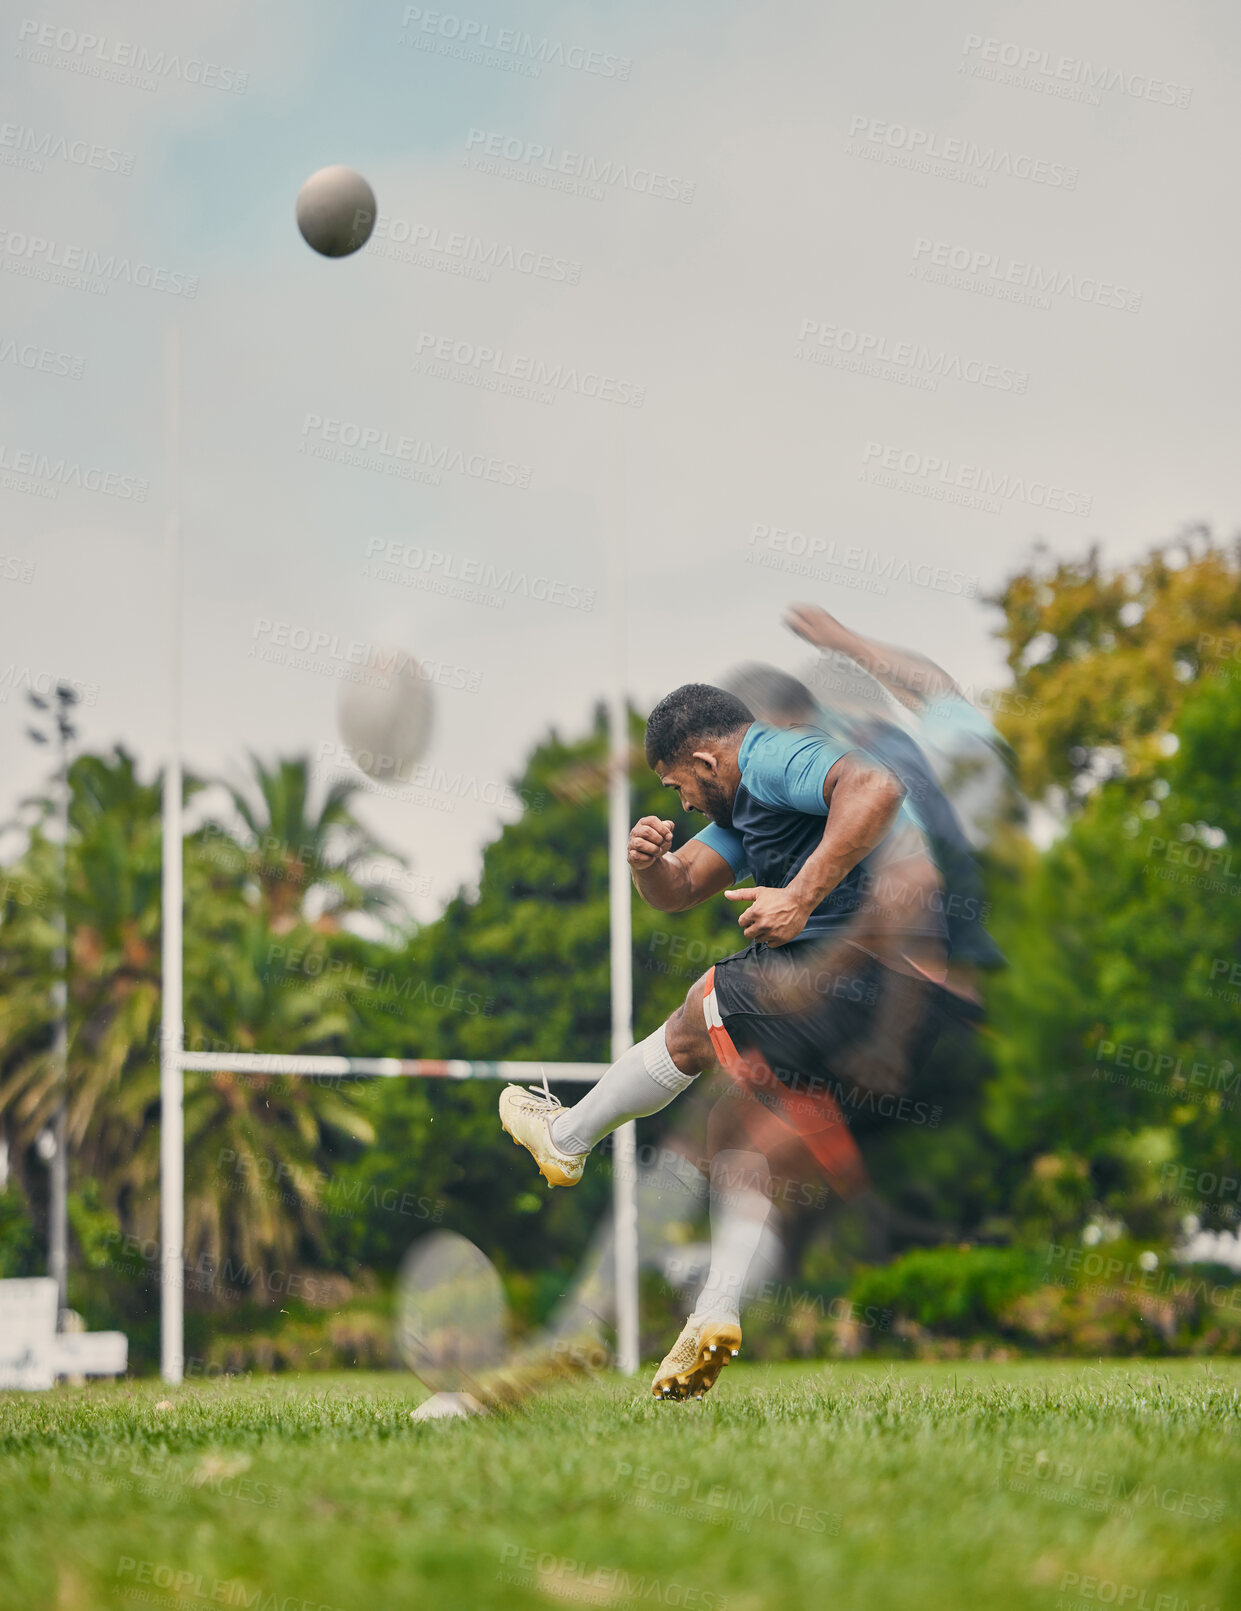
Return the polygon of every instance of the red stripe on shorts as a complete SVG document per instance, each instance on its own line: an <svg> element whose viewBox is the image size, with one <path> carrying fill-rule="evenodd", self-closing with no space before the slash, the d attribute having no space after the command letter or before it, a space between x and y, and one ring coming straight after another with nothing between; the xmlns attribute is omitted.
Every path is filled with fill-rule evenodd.
<svg viewBox="0 0 1241 1611"><path fill-rule="evenodd" d="M735 1082L761 1095L762 1105L801 1138L838 1194L847 1201L869 1187L870 1182L864 1161L837 1102L828 1090L800 1095L782 1085L759 1050L739 1051L722 1023L714 990L714 964L705 976L704 1011L708 1032L719 1062Z"/></svg>

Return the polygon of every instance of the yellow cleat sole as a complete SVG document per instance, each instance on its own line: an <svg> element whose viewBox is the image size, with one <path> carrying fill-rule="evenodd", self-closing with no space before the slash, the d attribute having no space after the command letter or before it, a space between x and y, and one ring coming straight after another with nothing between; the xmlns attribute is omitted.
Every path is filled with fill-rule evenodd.
<svg viewBox="0 0 1241 1611"><path fill-rule="evenodd" d="M695 1364L690 1368L682 1371L657 1374L652 1389L652 1396L660 1400L701 1399L715 1384L724 1367L740 1354L741 1332L738 1325L720 1322L706 1325L699 1340Z"/></svg>

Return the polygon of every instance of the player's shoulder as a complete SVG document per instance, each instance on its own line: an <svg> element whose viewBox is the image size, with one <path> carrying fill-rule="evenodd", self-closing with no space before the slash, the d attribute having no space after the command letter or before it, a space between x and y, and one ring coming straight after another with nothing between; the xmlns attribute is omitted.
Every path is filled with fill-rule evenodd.
<svg viewBox="0 0 1241 1611"><path fill-rule="evenodd" d="M747 770L787 764L810 755L828 752L837 758L847 751L822 729L812 726L782 727L755 721L748 730L738 752L738 763L744 776Z"/></svg>

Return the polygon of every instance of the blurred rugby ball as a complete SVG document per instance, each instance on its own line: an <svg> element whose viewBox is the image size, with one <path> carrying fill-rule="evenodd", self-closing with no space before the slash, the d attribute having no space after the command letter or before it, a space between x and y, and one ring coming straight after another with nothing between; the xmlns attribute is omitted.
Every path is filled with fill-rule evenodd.
<svg viewBox="0 0 1241 1611"><path fill-rule="evenodd" d="M409 782L410 769L423 757L431 738L433 708L430 682L421 674L420 662L401 650L385 650L374 654L359 680L342 683L337 710L339 733L355 765L378 782Z"/></svg>

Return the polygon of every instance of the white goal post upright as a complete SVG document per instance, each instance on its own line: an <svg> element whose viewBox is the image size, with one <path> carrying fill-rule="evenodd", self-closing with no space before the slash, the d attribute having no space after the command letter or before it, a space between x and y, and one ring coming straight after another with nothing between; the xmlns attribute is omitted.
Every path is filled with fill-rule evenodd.
<svg viewBox="0 0 1241 1611"><path fill-rule="evenodd" d="M633 1043L632 940L632 890L626 850L630 828L630 747L627 698L625 692L626 517L623 417L618 416L612 441L615 455L613 512L615 521L608 540L608 603L611 634L611 671L609 692L608 839L611 1018L611 1058L615 1064ZM617 1332L617 1366L624 1374L632 1375L639 1369L639 1274L636 1125L629 1120L613 1134L613 1247Z"/></svg>
<svg viewBox="0 0 1241 1611"><path fill-rule="evenodd" d="M165 335L165 403L168 438L168 500L166 557L168 594L166 618L169 634L169 741L163 774L161 875L162 923L160 1066L160 1339L161 1373L166 1382L180 1383L184 1368L184 1137L182 1052L183 1040L183 949L181 711L182 637L180 486L180 331L170 324Z"/></svg>

